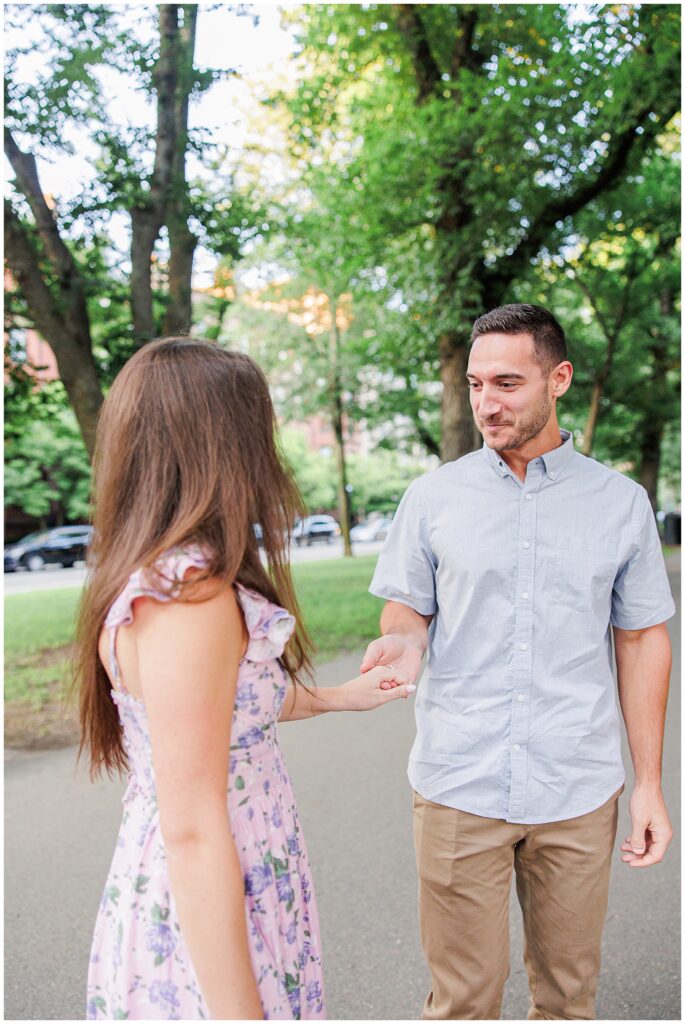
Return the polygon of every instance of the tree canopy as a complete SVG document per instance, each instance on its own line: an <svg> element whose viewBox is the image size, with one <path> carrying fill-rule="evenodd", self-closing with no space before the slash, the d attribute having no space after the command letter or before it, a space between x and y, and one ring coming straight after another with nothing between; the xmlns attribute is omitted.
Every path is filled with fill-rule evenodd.
<svg viewBox="0 0 685 1024"><path fill-rule="evenodd" d="M16 363L7 377L11 498L35 508L60 493L54 465L62 459L86 480L99 404L112 378L137 347L161 333L194 331L253 354L269 375L281 421L297 423L316 413L327 418L335 438L334 458L325 465L290 437L294 461L312 509L337 507L344 525L360 494L361 462L349 452L351 432L363 428L377 448L418 471L416 458L456 458L483 442L474 429L464 382L471 322L482 311L508 301L534 301L551 308L567 331L576 379L560 410L581 449L639 478L657 504L659 487L672 503L678 490L680 13L674 5L460 4L311 4L286 9L282 20L293 41L293 65L254 83L249 132L239 152L226 139L192 127L191 107L237 67L203 67L197 57L197 25L211 6L162 4L131 9L112 4L16 5L8 9L5 147L12 173L5 220L6 260L11 273L6 326L32 325L54 350L64 391L53 389L55 439L29 424L25 410L43 408ZM80 148L91 156L91 173L77 196L46 195L40 182L44 163ZM134 83L141 102L131 118L112 111L117 82ZM215 262L213 287L192 291L197 252ZM361 507L388 510L379 472Z"/></svg>

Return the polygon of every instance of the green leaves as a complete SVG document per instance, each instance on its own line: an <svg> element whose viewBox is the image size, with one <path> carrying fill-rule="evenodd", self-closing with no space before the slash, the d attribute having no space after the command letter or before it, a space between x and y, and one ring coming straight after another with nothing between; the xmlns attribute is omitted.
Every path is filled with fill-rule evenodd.
<svg viewBox="0 0 685 1024"><path fill-rule="evenodd" d="M157 924L165 923L168 919L171 911L169 906L162 907L157 903L155 902L152 909L151 916L153 922Z"/></svg>
<svg viewBox="0 0 685 1024"><path fill-rule="evenodd" d="M588 296L563 285L563 265L591 229L607 259L591 272L607 311L615 309L633 249L648 268L658 263L656 238L649 224L677 220L662 182L679 171L671 155L646 185L644 167L652 158L657 137L678 107L679 13L669 5L569 8L564 5L372 5L310 6L291 15L300 47L300 85L288 102L292 138L309 196L285 225L290 253L326 290L350 293L357 323L346 342L354 352L360 335L368 349L360 358L350 405L364 405L359 381L384 371L371 417L380 424L403 412L429 449L438 438L436 381L442 368L437 356L465 346L474 315L519 296L526 301L542 265L573 320L588 326ZM591 330L581 332L578 395L586 407L602 347L598 309L590 308ZM638 288L626 307L624 331L641 320L634 307L645 299ZM366 309L373 340L359 327L360 309ZM442 401L455 399L445 386ZM586 335L597 347L583 348Z"/></svg>
<svg viewBox="0 0 685 1024"><path fill-rule="evenodd" d="M48 388L46 395L36 392L24 397L22 413L14 395L10 403L15 418L8 416L9 434L6 442L5 487L5 505L19 507L29 515L40 517L48 515L59 505L68 519L83 520L88 519L90 508L90 462L72 412L63 405L50 402L50 395L55 393L55 388ZM30 419L32 410L47 418Z"/></svg>
<svg viewBox="0 0 685 1024"><path fill-rule="evenodd" d="M121 894L121 892L119 888L115 886L109 886L105 891L107 898L116 906L118 906L118 900Z"/></svg>

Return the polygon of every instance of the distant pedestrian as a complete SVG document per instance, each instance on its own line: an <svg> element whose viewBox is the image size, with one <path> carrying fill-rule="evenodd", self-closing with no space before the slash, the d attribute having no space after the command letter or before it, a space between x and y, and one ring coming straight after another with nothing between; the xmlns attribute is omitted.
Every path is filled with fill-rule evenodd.
<svg viewBox="0 0 685 1024"><path fill-rule="evenodd" d="M575 451L570 433L560 430L555 406L573 379L563 331L553 316L541 307L519 304L493 310L475 321L467 375L475 421L484 436L483 448L422 477L410 486L400 505L369 589L388 601L381 616L382 637L369 645L361 670L390 663L415 679L426 648L429 662L416 701L417 736L410 758L422 941L433 983L424 1008L425 1019L497 1019L509 970L509 888L513 869L524 920L525 948L533 1019L593 1019L619 795L625 785L612 668L612 629L618 675L618 689L635 771L635 786L630 801L632 835L622 845L625 863L642 868L661 861L672 834L661 788L661 755L671 656L665 622L674 612L652 508L643 487Z"/></svg>
<svg viewBox="0 0 685 1024"><path fill-rule="evenodd" d="M276 450L273 412L265 378L250 358L199 340L176 336L148 344L127 363L110 390L99 422L95 470L95 516L90 577L83 602L79 633L82 743L89 748L93 772L129 768L122 822L95 929L88 976L87 1017L93 1019L322 1019L325 1010L319 926L309 863L291 785L278 742L275 722L309 717L326 711L370 709L413 691L396 669L382 668L337 687L318 691L303 685L311 645L300 623L287 560L287 538L298 506L298 493ZM262 564L253 525L260 523L267 566Z"/></svg>

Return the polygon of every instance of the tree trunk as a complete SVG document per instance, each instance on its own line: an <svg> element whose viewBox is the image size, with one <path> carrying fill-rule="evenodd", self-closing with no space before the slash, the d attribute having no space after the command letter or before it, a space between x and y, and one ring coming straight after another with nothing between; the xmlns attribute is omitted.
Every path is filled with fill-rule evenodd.
<svg viewBox="0 0 685 1024"><path fill-rule="evenodd" d="M6 202L4 235L6 259L11 272L27 304L34 326L50 346L55 356L60 377L77 420L89 457L93 457L97 421L103 397L92 352L89 319L81 281L76 268L70 273L62 275L57 299L45 282L37 256L21 222L10 205Z"/></svg>
<svg viewBox="0 0 685 1024"><path fill-rule="evenodd" d="M657 498L661 451L661 445L667 420L666 412L667 404L664 400L663 392L669 365L668 351L664 334L659 330L654 337L650 347L653 358L651 389L654 394L653 400L648 404L643 423L643 428L640 448L641 452L639 481L647 490L652 507L656 511L658 506ZM660 314L665 318L674 316L673 295L669 289L664 289L659 296Z"/></svg>
<svg viewBox="0 0 685 1024"><path fill-rule="evenodd" d="M186 179L186 152L188 144L188 117L189 99L194 81L194 54L197 14L197 5L182 5L183 22L178 35L178 75L175 103L175 145L173 178L168 202L167 223L169 234L170 251L168 304L164 320L163 330L164 334L190 333L192 321L192 297L191 282L193 262L197 241L189 226L191 210Z"/></svg>
<svg viewBox="0 0 685 1024"><path fill-rule="evenodd" d="M160 47L159 56L153 74L154 87L157 94L157 123L154 166L147 195L131 212L132 229L131 250L131 301L134 340L139 348L156 335L151 274L154 247L165 220L169 193L174 173L177 135L176 106L178 64L179 6L163 4L159 6L159 25Z"/></svg>
<svg viewBox="0 0 685 1024"><path fill-rule="evenodd" d="M350 494L348 488L348 484L342 414L342 405L338 404L334 413L333 427L336 438L336 459L339 484L338 488L339 496L340 522L344 548L344 557L352 557L352 552L350 534Z"/></svg>
<svg viewBox="0 0 685 1024"><path fill-rule="evenodd" d="M132 235L131 240L131 279L130 286L133 335L138 348L154 337L157 333L154 316L152 279L151 275L153 250L163 223L163 218L147 208L131 210Z"/></svg>
<svg viewBox="0 0 685 1024"><path fill-rule="evenodd" d="M664 430L664 423L651 421L644 426L641 441L641 456L639 478L639 482L647 491L653 510L657 511L657 492L659 475L661 446Z"/></svg>
<svg viewBox="0 0 685 1024"><path fill-rule="evenodd" d="M440 370L443 387L441 406L441 462L452 461L474 450L474 423L466 383L466 373L468 362L468 351L460 334L454 331L443 335L440 339Z"/></svg>
<svg viewBox="0 0 685 1024"><path fill-rule="evenodd" d="M437 188L440 196L441 212L436 224L437 250L442 250L440 292L440 301L446 310L454 309L461 322L467 317L466 305L478 308L480 295L474 297L475 285L467 302L458 302L464 289L464 256L457 242L474 219L475 212L463 187L463 169L471 156L471 140L463 137L455 140L454 150L444 156ZM466 389L465 375L468 358L466 338L457 328L443 333L438 342L443 389L441 404L441 458L443 462L456 459L474 450L474 426ZM417 86L416 102L420 106L438 94L443 82L443 55L438 59L424 21L424 4L393 4L395 24L407 47L411 58ZM458 28L449 64L452 87L445 102L452 105L461 103L461 92L455 85L464 69L482 73L482 57L472 46L480 11L483 5L457 5Z"/></svg>
<svg viewBox="0 0 685 1024"><path fill-rule="evenodd" d="M581 449L582 455L591 456L595 428L597 423L599 411L599 406L602 393L602 386L596 379L593 386L588 413L583 431L583 444Z"/></svg>
<svg viewBox="0 0 685 1024"><path fill-rule="evenodd" d="M591 455L593 447L594 434L599 417L602 397L604 393L612 365L615 348L619 337L620 325L617 325L616 333L609 335L607 339L607 349L604 363L595 380L592 391L588 413L583 431L583 442L581 453L587 456Z"/></svg>
<svg viewBox="0 0 685 1024"><path fill-rule="evenodd" d="M440 448L436 441L430 432L421 421L417 411L411 414L414 425L417 439L422 444L429 455L440 456Z"/></svg>
<svg viewBox="0 0 685 1024"><path fill-rule="evenodd" d="M187 220L170 215L169 220L169 236L171 248L171 255L169 267L168 302L162 329L164 335L179 334L190 334L192 322L192 298L191 281L194 256L197 240L187 226Z"/></svg>
<svg viewBox="0 0 685 1024"><path fill-rule="evenodd" d="M216 322L205 329L203 336L208 340L216 341L220 336L226 312L231 304L229 299L220 298L216 300L213 309L216 315Z"/></svg>
<svg viewBox="0 0 685 1024"><path fill-rule="evenodd" d="M335 300L330 297L329 301L331 318L329 359L330 363L330 382L329 386L332 426L336 441L336 460L338 475L339 514L344 547L344 557L352 557L350 534L350 502L348 486L343 418L343 405L340 375L340 337L336 320L337 308Z"/></svg>

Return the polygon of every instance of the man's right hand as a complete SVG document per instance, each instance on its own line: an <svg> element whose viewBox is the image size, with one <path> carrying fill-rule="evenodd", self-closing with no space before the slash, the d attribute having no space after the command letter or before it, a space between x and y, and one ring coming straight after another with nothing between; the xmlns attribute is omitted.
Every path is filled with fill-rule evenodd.
<svg viewBox="0 0 685 1024"><path fill-rule="evenodd" d="M368 646L360 668L361 673L367 672L377 665L390 665L396 668L407 680L414 682L419 674L425 646L418 637L408 634L396 634L390 633L371 642ZM381 683L381 688L387 688L390 684Z"/></svg>

